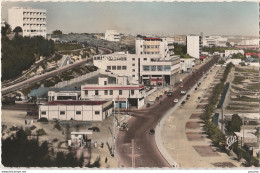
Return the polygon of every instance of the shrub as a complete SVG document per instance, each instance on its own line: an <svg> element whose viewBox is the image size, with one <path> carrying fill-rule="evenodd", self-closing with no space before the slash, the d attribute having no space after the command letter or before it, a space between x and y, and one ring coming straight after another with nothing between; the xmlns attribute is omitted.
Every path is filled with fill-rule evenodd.
<svg viewBox="0 0 260 173"><path fill-rule="evenodd" d="M62 127L60 126L59 122L56 122L54 126L54 128L60 131L61 131Z"/></svg>
<svg viewBox="0 0 260 173"><path fill-rule="evenodd" d="M10 129L10 131L15 131L19 130L19 128L15 126L12 126Z"/></svg>
<svg viewBox="0 0 260 173"><path fill-rule="evenodd" d="M41 136L46 135L46 131L45 133L44 129L40 129L36 131L36 135L39 136Z"/></svg>
<svg viewBox="0 0 260 173"><path fill-rule="evenodd" d="M38 120L36 121L39 122L48 123L48 119L44 117L42 117Z"/></svg>

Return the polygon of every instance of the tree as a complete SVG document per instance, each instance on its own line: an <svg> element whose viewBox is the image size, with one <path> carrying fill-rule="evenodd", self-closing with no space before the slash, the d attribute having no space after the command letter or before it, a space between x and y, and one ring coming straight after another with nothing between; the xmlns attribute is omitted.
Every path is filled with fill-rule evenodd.
<svg viewBox="0 0 260 173"><path fill-rule="evenodd" d="M11 28L9 24L7 23L4 24L6 25L1 27L1 31L2 37L5 37L6 35L11 33Z"/></svg>
<svg viewBox="0 0 260 173"><path fill-rule="evenodd" d="M229 42L227 42L226 45L228 47L232 47L231 43Z"/></svg>
<svg viewBox="0 0 260 173"><path fill-rule="evenodd" d="M57 35L61 35L62 33L62 31L60 30L54 30L52 33L52 34Z"/></svg>
<svg viewBox="0 0 260 173"><path fill-rule="evenodd" d="M228 133L240 132L242 124L242 119L237 115L239 114L234 114L233 113L232 118L230 122L228 122L227 126L228 124L227 129Z"/></svg>
<svg viewBox="0 0 260 173"><path fill-rule="evenodd" d="M18 26L12 31L16 34L20 33L18 32L23 32L22 28L19 26Z"/></svg>

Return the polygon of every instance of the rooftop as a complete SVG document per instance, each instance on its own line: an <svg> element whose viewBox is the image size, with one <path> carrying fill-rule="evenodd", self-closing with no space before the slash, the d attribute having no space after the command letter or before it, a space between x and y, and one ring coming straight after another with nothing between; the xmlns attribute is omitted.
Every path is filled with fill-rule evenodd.
<svg viewBox="0 0 260 173"><path fill-rule="evenodd" d="M73 101L71 100L69 101L66 100L62 101L51 101L46 104L49 105L101 105L107 102L108 101L87 101L77 100Z"/></svg>

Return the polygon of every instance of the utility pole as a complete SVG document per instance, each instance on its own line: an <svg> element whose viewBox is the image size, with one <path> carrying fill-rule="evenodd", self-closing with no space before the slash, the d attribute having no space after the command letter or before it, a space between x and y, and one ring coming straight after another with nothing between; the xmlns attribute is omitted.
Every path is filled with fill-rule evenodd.
<svg viewBox="0 0 260 173"><path fill-rule="evenodd" d="M135 168L135 160L134 147L134 139L131 139L132 147L132 168Z"/></svg>
<svg viewBox="0 0 260 173"><path fill-rule="evenodd" d="M242 120L243 124L243 139L242 146L244 146L244 113L243 115L243 122Z"/></svg>
<svg viewBox="0 0 260 173"><path fill-rule="evenodd" d="M114 157L115 149L115 107L114 105L113 114L113 120L112 127L113 125L112 134L112 147L111 156Z"/></svg>

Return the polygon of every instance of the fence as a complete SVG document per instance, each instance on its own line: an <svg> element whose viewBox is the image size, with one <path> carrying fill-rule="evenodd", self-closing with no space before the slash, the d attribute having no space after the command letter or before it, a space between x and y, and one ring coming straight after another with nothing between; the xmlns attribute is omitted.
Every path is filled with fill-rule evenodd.
<svg viewBox="0 0 260 173"><path fill-rule="evenodd" d="M54 86L54 88L62 88L66 86L71 85L76 83L81 82L88 79L98 75L100 73L98 69L97 71L91 72L86 74L70 80L68 81L59 82L59 83Z"/></svg>

